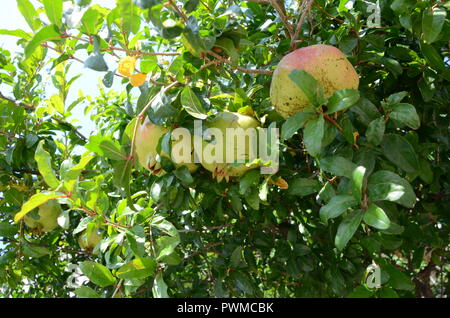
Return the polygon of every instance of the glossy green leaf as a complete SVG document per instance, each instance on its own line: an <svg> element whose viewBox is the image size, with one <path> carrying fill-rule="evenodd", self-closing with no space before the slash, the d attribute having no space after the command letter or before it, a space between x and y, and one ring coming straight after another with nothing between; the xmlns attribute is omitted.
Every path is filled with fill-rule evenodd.
<svg viewBox="0 0 450 318"><path fill-rule="evenodd" d="M364 214L363 221L367 224L381 230L385 230L389 228L390 226L390 221L388 217L382 208L378 207L375 203L371 203L368 209Z"/></svg>
<svg viewBox="0 0 450 318"><path fill-rule="evenodd" d="M384 137L381 145L384 156L390 160L394 164L406 172L412 173L417 172L420 168L418 158L416 152L412 146L405 137L401 136L397 134L386 134Z"/></svg>
<svg viewBox="0 0 450 318"><path fill-rule="evenodd" d="M363 217L364 210L356 210L345 216L339 225L337 231L335 238L335 245L339 250L343 250L355 233L360 224Z"/></svg>
<svg viewBox="0 0 450 318"><path fill-rule="evenodd" d="M338 195L330 199L327 205L322 206L319 213L321 218L325 222L332 218L336 218L337 217L350 208L355 206L358 203L353 196L347 195Z"/></svg>
<svg viewBox="0 0 450 318"><path fill-rule="evenodd" d="M332 174L336 176L344 176L350 178L352 177L353 172L357 166L356 164L345 158L340 156L330 156L324 158L320 160L320 166L323 170Z"/></svg>
<svg viewBox="0 0 450 318"><path fill-rule="evenodd" d="M101 264L90 261L85 261L80 264L80 268L84 275L88 277L91 282L101 287L105 287L113 285L116 281L116 278L111 274L110 270Z"/></svg>
<svg viewBox="0 0 450 318"><path fill-rule="evenodd" d="M369 142L375 146L379 145L382 141L384 136L385 128L385 121L384 117L381 117L376 119L371 122L370 123L367 128L366 135L368 142Z"/></svg>
<svg viewBox="0 0 450 318"><path fill-rule="evenodd" d="M413 208L416 202L416 197L411 185L407 181L396 174L389 171L380 170L371 175L368 182L369 199L373 201L384 200L392 201L409 208Z"/></svg>
<svg viewBox="0 0 450 318"><path fill-rule="evenodd" d="M293 70L289 75L289 77L300 89L305 95L308 99L311 104L317 106L325 102L324 94L323 89L315 78L308 73L303 70Z"/></svg>
<svg viewBox="0 0 450 318"><path fill-rule="evenodd" d="M288 194L303 197L301 196L306 196L317 192L321 189L321 185L320 182L314 179L302 178L297 178L289 182Z"/></svg>
<svg viewBox="0 0 450 318"><path fill-rule="evenodd" d="M17 0L18 9L19 9L25 19L27 23L33 31L35 31L39 29L42 25L41 20L40 22L39 16L32 3L28 0Z"/></svg>
<svg viewBox="0 0 450 318"><path fill-rule="evenodd" d="M286 140L291 138L299 129L303 127L308 119L312 118L315 114L316 113L302 111L291 116L283 123L281 131L281 140Z"/></svg>
<svg viewBox="0 0 450 318"><path fill-rule="evenodd" d="M437 7L433 8L424 9L422 17L422 30L423 40L428 43L434 42L438 37L441 31L445 21L446 17L446 11L444 8Z"/></svg>
<svg viewBox="0 0 450 318"><path fill-rule="evenodd" d="M154 274L157 265L155 261L151 258L138 258L131 261L119 268L116 273L117 276L122 279L138 279L145 278Z"/></svg>
<svg viewBox="0 0 450 318"><path fill-rule="evenodd" d="M352 186L353 194L354 198L358 201L361 201L362 197L362 192L364 188L363 183L364 185L364 177L367 169L363 166L357 166L354 170L352 174Z"/></svg>
<svg viewBox="0 0 450 318"><path fill-rule="evenodd" d="M350 89L343 89L341 90L337 90L330 98L327 105L327 114L332 114L336 112L345 110L355 104L359 99L360 95L358 90Z"/></svg>
<svg viewBox="0 0 450 318"><path fill-rule="evenodd" d="M51 23L60 27L62 26L63 3L63 0L42 0L46 14L48 18Z"/></svg>
<svg viewBox="0 0 450 318"><path fill-rule="evenodd" d="M28 58L34 53L37 47L43 43L49 41L62 39L61 38L60 34L57 29L54 25L47 25L40 29L33 37L28 43L26 47L25 48L25 57Z"/></svg>
<svg viewBox="0 0 450 318"><path fill-rule="evenodd" d="M184 109L192 116L199 119L206 119L207 116L205 111L199 99L192 89L188 86L185 86L181 93L181 102Z"/></svg>
<svg viewBox="0 0 450 318"><path fill-rule="evenodd" d="M80 298L100 298L100 296L96 291L91 288L87 286L82 286L78 288L73 292Z"/></svg>
<svg viewBox="0 0 450 318"><path fill-rule="evenodd" d="M305 126L303 138L305 146L309 154L314 157L318 156L320 154L322 146L322 139L324 135L324 126L325 122L322 114L317 118L308 120Z"/></svg>
<svg viewBox="0 0 450 318"><path fill-rule="evenodd" d="M406 125L412 129L418 129L420 126L420 119L418 115L414 106L410 104L401 103L394 106L392 111L390 114L390 118L391 118L401 123Z"/></svg>
<svg viewBox="0 0 450 318"><path fill-rule="evenodd" d="M53 169L51 165L51 157L49 153L43 148L44 140L41 140L39 143L35 153L35 159L37 163L39 171L44 179L48 186L55 189L59 186L60 182L57 178Z"/></svg>
<svg viewBox="0 0 450 318"><path fill-rule="evenodd" d="M167 298L169 297L167 291L168 288L167 285L164 280L163 277L162 273L161 272L157 274L154 280L152 289L153 297L158 298Z"/></svg>

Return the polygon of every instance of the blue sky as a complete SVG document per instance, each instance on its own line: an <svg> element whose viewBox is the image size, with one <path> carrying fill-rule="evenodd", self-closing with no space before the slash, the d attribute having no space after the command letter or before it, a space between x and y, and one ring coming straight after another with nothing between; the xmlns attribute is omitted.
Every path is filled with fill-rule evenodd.
<svg viewBox="0 0 450 318"><path fill-rule="evenodd" d="M72 86L68 96L66 105L70 105L70 103L78 98L78 90L82 90L85 95L98 96L98 85L99 79L106 73L94 71L86 68L80 63L75 61L72 64L69 75L71 77L77 74L83 74L80 78L76 80ZM8 30L21 29L32 32L18 9L16 0L1 0L2 6L0 10L0 29L10 29ZM70 120L78 119L72 123L81 126L80 131L86 136L92 135L95 128L88 115L84 115L84 108L85 104L80 104L72 110L73 114ZM10 36L0 35L0 47L9 50L12 55L16 52L23 50L15 44L18 38ZM44 80L48 83L46 86L46 94L48 98L57 92L51 83L49 70L49 65L42 70L41 74ZM112 0L93 0L91 4L97 4L109 8L114 7L116 1ZM106 60L111 70L116 67L116 61L109 56L105 56ZM119 91L126 88L116 79L112 88ZM0 84L1 91L11 97L11 89L7 86ZM85 51L76 52L77 57L84 60L88 57ZM35 0L30 1L37 7L42 6ZM46 16L42 12L41 17L45 22Z"/></svg>

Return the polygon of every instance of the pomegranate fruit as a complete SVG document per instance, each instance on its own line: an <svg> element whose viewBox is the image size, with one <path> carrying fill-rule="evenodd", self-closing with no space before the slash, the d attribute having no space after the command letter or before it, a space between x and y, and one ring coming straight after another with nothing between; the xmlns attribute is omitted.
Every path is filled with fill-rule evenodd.
<svg viewBox="0 0 450 318"><path fill-rule="evenodd" d="M295 50L282 58L273 74L270 90L270 94L271 102L279 113L285 118L287 118L296 113L311 105L306 96L296 83L289 78L289 74L294 70L303 70L313 76L324 89L324 93L326 98L330 97L335 91L343 89L357 89L359 84L359 77L352 65L340 50L330 45L317 44Z"/></svg>
<svg viewBox="0 0 450 318"><path fill-rule="evenodd" d="M255 164L248 166L244 163L236 165L230 165L230 163L235 163L239 160L246 161L250 160L250 152L256 139L246 138L244 145L239 145L237 141L237 136L234 136L234 140L227 140L226 128L240 128L245 130L249 128L255 128L260 127L260 123L253 117L233 112L223 112L215 115L213 119L205 122L208 128L216 128L223 138L219 138L213 134L216 142L223 142L222 149L222 154L216 154L215 151L211 151L212 156L217 156L218 160L211 162L210 158L206 158L206 154L212 146L210 141L202 140L202 154L195 149L198 157L203 167L212 173L213 177L220 183L224 179L229 182L229 177L239 177L249 170L259 166ZM232 160L227 160L227 153L231 154ZM226 144L233 141L233 146ZM199 136L194 137L199 139Z"/></svg>
<svg viewBox="0 0 450 318"><path fill-rule="evenodd" d="M160 162L157 161L157 146L160 139L163 135L169 131L166 127L153 124L147 117L141 125L137 129L135 140L135 149L139 163L153 174L159 176L163 175L165 172L162 168ZM198 165L194 163L193 150L193 144L191 139L190 145L191 153L191 160L184 162L183 161L175 162L175 166L178 167L183 165L187 166L191 173L196 172ZM179 143L188 143L189 141L183 138L172 143L172 148ZM170 158L170 155L161 150L160 155ZM182 149L187 149L189 145L184 148ZM181 146L185 146L185 145L178 145Z"/></svg>
<svg viewBox="0 0 450 318"><path fill-rule="evenodd" d="M50 200L43 204L38 207L38 217L36 218L30 213L24 216L24 222L29 228L38 232L50 232L58 226L57 219L61 213L61 208L58 202L54 200Z"/></svg>

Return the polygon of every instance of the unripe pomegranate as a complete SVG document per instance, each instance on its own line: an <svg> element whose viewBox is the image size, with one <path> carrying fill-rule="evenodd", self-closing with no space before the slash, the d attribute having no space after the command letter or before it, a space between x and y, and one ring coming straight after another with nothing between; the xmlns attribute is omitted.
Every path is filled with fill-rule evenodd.
<svg viewBox="0 0 450 318"><path fill-rule="evenodd" d="M90 236L87 236L87 232L85 229L81 234L78 239L78 243L80 247L80 248L85 249L90 251L94 249L95 248L97 244L99 244L102 239L102 234L100 234L98 229L94 229L96 230L91 231L89 235Z"/></svg>
<svg viewBox="0 0 450 318"><path fill-rule="evenodd" d="M162 168L160 163L156 161L157 153L157 146L160 139L163 135L169 131L166 127L153 124L147 117L145 120L137 129L135 140L135 148L139 163L153 174L159 176L163 175L165 172ZM191 173L195 172L199 166L194 163L193 152L193 144L191 141L191 159L187 162L175 162L176 167L186 165ZM179 143L187 143L188 141L183 138L172 143L172 148ZM160 155L170 158L170 155L161 150Z"/></svg>
<svg viewBox="0 0 450 318"><path fill-rule="evenodd" d="M352 65L340 50L330 45L317 44L295 50L283 57L275 70L273 74L270 91L271 102L279 113L280 113L285 119L311 105L303 91L289 78L289 74L294 70L304 70L316 79L323 88L325 97L330 97L336 90L347 89L357 89L359 84L359 77Z"/></svg>
<svg viewBox="0 0 450 318"><path fill-rule="evenodd" d="M38 218L34 218L31 214L24 215L24 222L29 228L38 232L50 232L58 226L57 219L61 213L61 208L59 204L56 200L50 200L43 204L38 207Z"/></svg>
<svg viewBox="0 0 450 318"><path fill-rule="evenodd" d="M258 167L255 164L248 167L243 163L239 165L234 165L230 166L229 164L237 161L238 160L248 161L250 158L250 152L253 146L253 143L258 141L246 138L245 143L242 148L237 142L236 136L234 142L234 147L230 149L227 146L227 137L226 132L227 128L241 128L245 130L249 128L255 128L260 127L260 123L253 117L232 112L223 112L217 114L212 120L206 121L206 126L209 128L218 128L222 135L223 146L222 158L219 158L218 162L208 162L205 151L210 142L202 140L202 154L198 153L198 149L195 149L203 167L212 172L213 176L219 183L225 178L227 182L230 177L237 177L242 176L246 171ZM232 162L227 161L226 153L231 153L232 158ZM217 142L219 139L215 138ZM197 135L195 138L199 138ZM256 128L255 133L257 134Z"/></svg>

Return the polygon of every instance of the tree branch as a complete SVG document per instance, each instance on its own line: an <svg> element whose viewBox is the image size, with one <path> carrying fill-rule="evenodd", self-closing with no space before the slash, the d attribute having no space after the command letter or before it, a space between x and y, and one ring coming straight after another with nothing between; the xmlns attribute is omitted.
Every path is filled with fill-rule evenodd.
<svg viewBox="0 0 450 318"><path fill-rule="evenodd" d="M217 59L221 60L221 62L222 62L229 65L242 72L250 74L271 74L274 72L270 70L253 69L249 69L238 66L233 66L233 64L230 60L226 59L214 52L210 50L208 50L207 53L211 55Z"/></svg>
<svg viewBox="0 0 450 318"><path fill-rule="evenodd" d="M291 39L293 38L293 34L294 34L292 27L292 26L288 20L286 15L283 11L279 4L276 0L270 0L270 3L275 9L279 15L288 32L287 33L288 37Z"/></svg>
<svg viewBox="0 0 450 318"><path fill-rule="evenodd" d="M311 7L314 2L314 0L304 0L301 7L303 10L302 14L296 26L295 32L292 37L291 40L290 50L294 50L295 49L298 42L297 40L299 36L303 24L307 14L310 12Z"/></svg>

